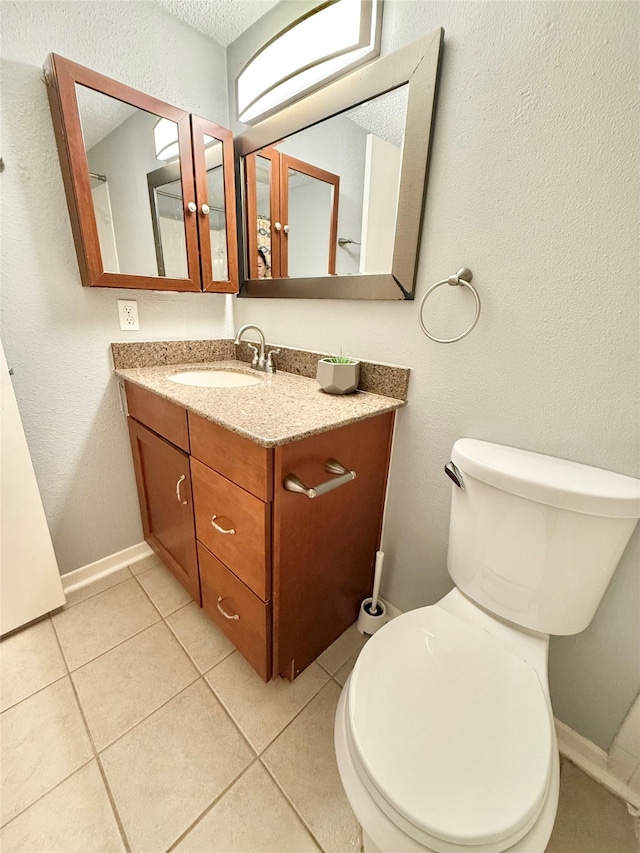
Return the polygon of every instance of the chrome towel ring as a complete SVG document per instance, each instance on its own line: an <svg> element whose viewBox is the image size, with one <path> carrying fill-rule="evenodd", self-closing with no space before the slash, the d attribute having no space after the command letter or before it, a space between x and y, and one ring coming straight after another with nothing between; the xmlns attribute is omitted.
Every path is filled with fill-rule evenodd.
<svg viewBox="0 0 640 853"><path fill-rule="evenodd" d="M473 329L477 323L481 310L480 298L474 286L470 283L473 277L472 271L467 268L461 268L456 274L451 276L447 279L440 281L430 287L425 294L420 304L419 313L419 320L420 326L425 335L435 342L442 343L453 343L467 336ZM429 332L426 327L422 316L425 303L428 297L435 289L444 284L455 286L461 285L467 287L472 293L475 299L476 307L476 312L473 321L467 330L455 337L446 339L436 337Z"/></svg>

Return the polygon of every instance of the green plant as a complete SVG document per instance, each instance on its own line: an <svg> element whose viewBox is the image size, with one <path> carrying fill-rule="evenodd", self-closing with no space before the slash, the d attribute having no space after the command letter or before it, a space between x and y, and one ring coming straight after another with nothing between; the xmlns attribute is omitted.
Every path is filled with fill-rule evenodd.
<svg viewBox="0 0 640 853"><path fill-rule="evenodd" d="M338 356L328 356L323 359L326 363L327 362L334 364L352 364L357 362L358 360L354 358L346 356L340 355Z"/></svg>

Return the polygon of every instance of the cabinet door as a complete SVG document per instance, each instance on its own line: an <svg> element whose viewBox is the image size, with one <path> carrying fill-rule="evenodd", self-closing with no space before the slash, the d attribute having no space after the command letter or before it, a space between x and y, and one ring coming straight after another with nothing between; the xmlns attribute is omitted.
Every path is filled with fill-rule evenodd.
<svg viewBox="0 0 640 853"><path fill-rule="evenodd" d="M394 413L388 413L276 448L275 461L273 568L274 671L292 680L357 619L361 601L371 594L375 553L379 549ZM356 474L356 478L315 498L286 490L282 484L287 474L294 474L309 488L336 477L325 470L326 461L331 457Z"/></svg>
<svg viewBox="0 0 640 853"><path fill-rule="evenodd" d="M130 417L128 422L145 539L196 601L201 604L200 586L197 562L192 494L188 455L156 435Z"/></svg>
<svg viewBox="0 0 640 853"><path fill-rule="evenodd" d="M191 122L194 159L198 233L199 237L202 289L206 291L234 293L238 291L238 268L234 190L233 139L231 131L205 119L192 115Z"/></svg>
<svg viewBox="0 0 640 853"><path fill-rule="evenodd" d="M81 278L83 285L160 290L236 292L238 288L232 143L232 132L52 53L44 70ZM217 156L220 168L213 164Z"/></svg>

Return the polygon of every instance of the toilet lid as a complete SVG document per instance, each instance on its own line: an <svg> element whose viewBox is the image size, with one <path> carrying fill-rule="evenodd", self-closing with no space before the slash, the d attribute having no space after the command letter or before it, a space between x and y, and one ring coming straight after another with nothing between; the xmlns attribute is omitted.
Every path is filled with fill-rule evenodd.
<svg viewBox="0 0 640 853"><path fill-rule="evenodd" d="M367 781L404 820L433 838L461 845L494 844L526 831L542 809L551 774L553 754L552 716L535 669L481 628L471 626L434 605L409 612L389 623L365 645L353 670L347 705L353 749Z"/></svg>

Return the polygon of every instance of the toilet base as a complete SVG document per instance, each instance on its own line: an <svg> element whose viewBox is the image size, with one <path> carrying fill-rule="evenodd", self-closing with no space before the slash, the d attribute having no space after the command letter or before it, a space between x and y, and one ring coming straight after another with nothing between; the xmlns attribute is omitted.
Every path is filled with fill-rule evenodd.
<svg viewBox="0 0 640 853"><path fill-rule="evenodd" d="M336 756L340 777L348 800L362 828L365 853L437 853L402 831L381 809L368 792L353 763L349 749L349 738L346 707L351 678L349 677L342 691L337 709L334 734ZM509 853L544 853L554 825L559 795L559 758L554 734L554 750L555 758L546 799L538 818L527 834L504 852ZM451 853L495 853L494 845L462 846L443 842L441 849Z"/></svg>

